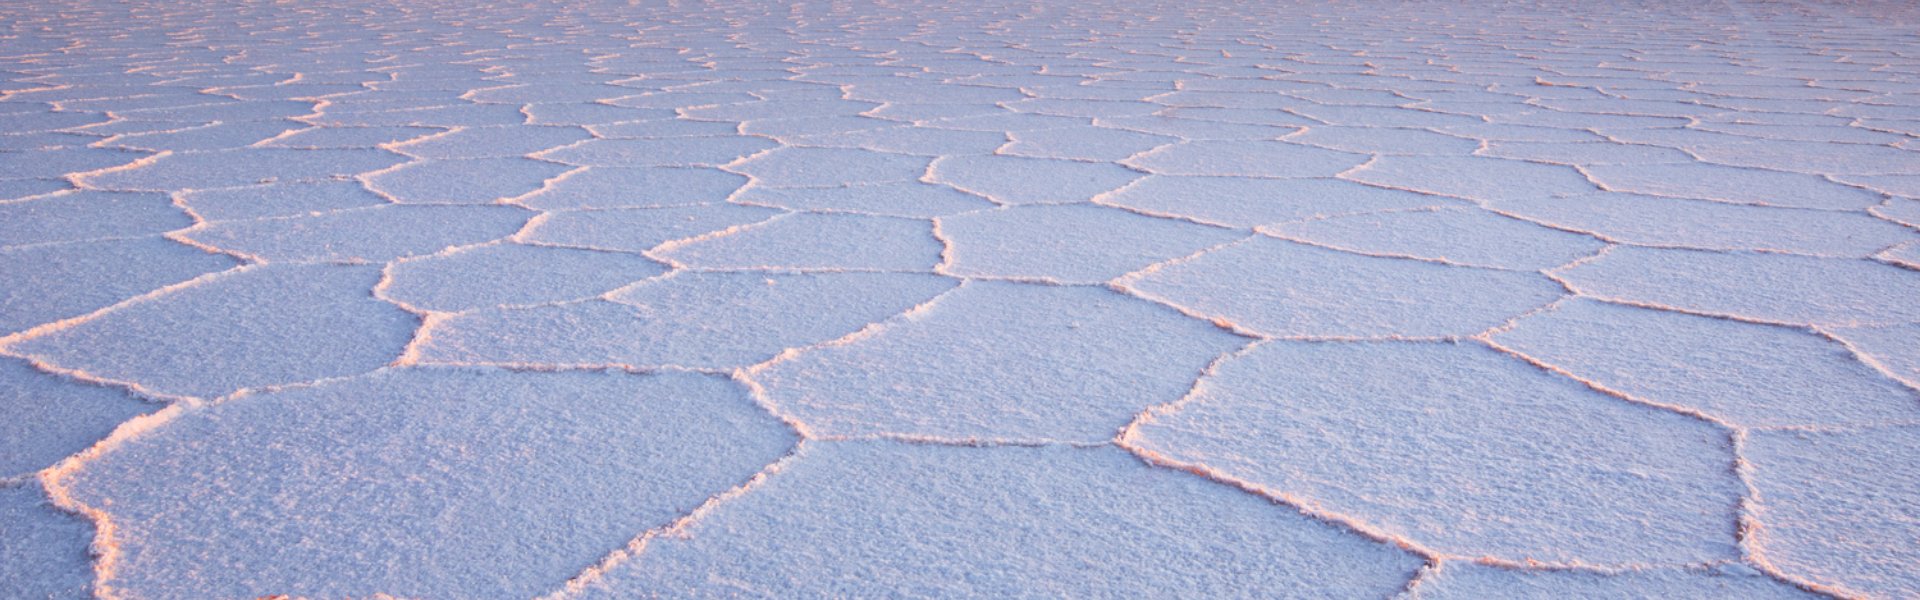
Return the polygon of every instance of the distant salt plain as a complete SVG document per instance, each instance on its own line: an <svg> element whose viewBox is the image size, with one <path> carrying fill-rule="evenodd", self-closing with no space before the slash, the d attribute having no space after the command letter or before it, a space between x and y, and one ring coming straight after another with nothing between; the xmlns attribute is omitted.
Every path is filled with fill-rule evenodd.
<svg viewBox="0 0 1920 600"><path fill-rule="evenodd" d="M1266 597L1335 598L1912 598L1920 592L1920 18L1913 3L870 2L808 3L9 1L0 13L0 598Z"/></svg>

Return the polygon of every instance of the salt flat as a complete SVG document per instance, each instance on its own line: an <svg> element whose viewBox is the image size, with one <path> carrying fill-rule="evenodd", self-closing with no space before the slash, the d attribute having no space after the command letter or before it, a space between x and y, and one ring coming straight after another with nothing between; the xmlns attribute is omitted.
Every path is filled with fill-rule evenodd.
<svg viewBox="0 0 1920 600"><path fill-rule="evenodd" d="M1290 597L1311 598L1912 598L1920 596L1920 11L1911 2L1273 2L609 2L0 0L0 598Z"/></svg>

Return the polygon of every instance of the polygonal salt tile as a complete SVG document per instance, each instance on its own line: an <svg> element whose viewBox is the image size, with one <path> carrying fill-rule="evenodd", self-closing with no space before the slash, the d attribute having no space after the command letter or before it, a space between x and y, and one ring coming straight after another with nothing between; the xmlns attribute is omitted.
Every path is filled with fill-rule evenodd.
<svg viewBox="0 0 1920 600"><path fill-rule="evenodd" d="M120 423L158 409L159 405L142 401L121 390L88 384L38 371L23 361L0 358L0 413L8 416L0 425L0 478L19 477L50 466L64 458L86 449L112 432Z"/></svg>
<svg viewBox="0 0 1920 600"><path fill-rule="evenodd" d="M1180 462L1198 464L1443 553L1518 561L1596 564L1696 563L1737 558L1735 514L1743 489L1732 468L1735 459L1729 434L1704 421L1619 400L1477 344L1386 342L1275 342L1219 365L1176 412L1151 418L1136 430L1133 444Z"/></svg>
<svg viewBox="0 0 1920 600"><path fill-rule="evenodd" d="M1607 192L1566 197L1517 199L1490 202L1490 208L1565 229L1591 232L1613 241L1636 244L1722 250L1752 250L1848 257L1866 257L1896 243L1917 238L1914 231L1859 213L1752 206Z"/></svg>
<svg viewBox="0 0 1920 600"><path fill-rule="evenodd" d="M214 398L241 389L348 375L372 370L397 358L414 332L416 318L372 296L371 290L381 277L378 267L311 265L266 265L235 270L117 307L90 320L18 343L11 349L61 368L80 370L106 379L133 383L160 393Z"/></svg>
<svg viewBox="0 0 1920 600"><path fill-rule="evenodd" d="M480 103L512 104L517 105L536 103L589 103L595 100L633 95L635 90L631 88L597 83L569 82L564 85L513 85L474 90L463 95L465 99Z"/></svg>
<svg viewBox="0 0 1920 600"><path fill-rule="evenodd" d="M1766 253L1718 252L1616 246L1599 258L1562 271L1559 276L1580 292L1605 298L1733 317L1785 323L1838 325L1920 321L1920 304L1910 300L1920 296L1920 272L1865 260L1819 258Z"/></svg>
<svg viewBox="0 0 1920 600"><path fill-rule="evenodd" d="M1750 433L1742 452L1756 492L1754 544L1770 564L1789 575L1839 589L1840 595L1893 598L1920 595L1920 546L1912 542L1920 536L1920 523L1912 518L1913 491L1920 488L1920 465L1912 459L1920 450L1920 430L1910 425L1844 432L1758 431Z"/></svg>
<svg viewBox="0 0 1920 600"><path fill-rule="evenodd" d="M903 103L907 104L928 103L993 105L1000 102L1021 100L1027 96L1019 90L973 85L955 85L914 81L897 83L862 83L845 86L845 94L849 99L890 104Z"/></svg>
<svg viewBox="0 0 1920 600"><path fill-rule="evenodd" d="M1284 128L1287 134L1307 126L1321 125L1325 124L1289 111L1276 109L1254 109L1199 107L1183 107L1159 111L1157 116L1192 121L1261 126ZM1114 119L1102 119L1102 121L1111 121Z"/></svg>
<svg viewBox="0 0 1920 600"><path fill-rule="evenodd" d="M460 104L422 108L389 109L360 112L327 113L320 116L302 119L315 125L329 127L346 126L417 126L449 128L525 124L526 117L517 105L494 105Z"/></svg>
<svg viewBox="0 0 1920 600"><path fill-rule="evenodd" d="M758 119L856 115L880 105L876 103L841 99L794 99L775 101L760 101L697 107L687 109L682 113L689 118L706 120L747 121Z"/></svg>
<svg viewBox="0 0 1920 600"><path fill-rule="evenodd" d="M1554 598L1588 600L1653 596L1707 600L1811 600L1824 597L1771 578L1750 567L1739 565L1681 568L1634 568L1613 573L1572 570L1514 569L1462 561L1448 563L1437 571L1423 576L1412 597L1439 600L1467 600L1491 598Z"/></svg>
<svg viewBox="0 0 1920 600"><path fill-rule="evenodd" d="M662 109L641 109L594 102L554 102L544 99L538 103L523 105L522 110L528 116L527 123L534 125L567 125L578 126L614 124L638 120L674 118L673 111ZM552 86L533 86L536 94ZM628 94L633 90L627 89Z"/></svg>
<svg viewBox="0 0 1920 600"><path fill-rule="evenodd" d="M1843 185L1812 175L1695 163L1658 165L1595 165L1584 170L1591 179L1609 191L1625 192L1756 205L1845 210L1856 210L1877 204L1882 200L1877 194Z"/></svg>
<svg viewBox="0 0 1920 600"><path fill-rule="evenodd" d="M1043 98L1029 98L1000 104L1005 108L1025 113L1073 117L1107 118L1150 115L1165 107L1147 102L1124 100L1106 100Z"/></svg>
<svg viewBox="0 0 1920 600"><path fill-rule="evenodd" d="M744 92L700 91L672 91L631 95L608 101L611 106L635 108L672 109L760 101L759 97Z"/></svg>
<svg viewBox="0 0 1920 600"><path fill-rule="evenodd" d="M1560 286L1539 274L1444 265L1401 259L1364 256L1258 236L1158 270L1122 283L1135 291L1238 326L1277 336L1379 336L1415 337L1471 335L1543 305L1564 294Z"/></svg>
<svg viewBox="0 0 1920 600"><path fill-rule="evenodd" d="M1704 161L1727 165L1813 174L1920 175L1920 152L1882 145L1849 144L1771 139L1770 140L1728 144L1710 144L1691 147L1689 151Z"/></svg>
<svg viewBox="0 0 1920 600"><path fill-rule="evenodd" d="M1698 103L1646 99L1596 98L1583 99L1571 98L1535 99L1531 104L1557 112L1567 113L1575 117L1589 114L1598 115L1596 122L1619 126L1630 121L1619 120L1622 116L1635 117L1703 118L1723 111L1705 107ZM1641 121L1647 126L1659 126L1660 120ZM1684 122L1674 122L1674 126L1684 125ZM1513 113L1517 115L1526 115L1530 113Z"/></svg>
<svg viewBox="0 0 1920 600"><path fill-rule="evenodd" d="M697 368L733 368L766 361L785 349L815 344L841 337L919 304L956 285L953 280L930 275L883 273L772 274L679 272L619 291L611 301L598 300L548 307L480 311L457 316L436 327L421 353L423 361L547 365L679 366Z"/></svg>
<svg viewBox="0 0 1920 600"><path fill-rule="evenodd" d="M1124 160L1124 164L1162 175L1234 176L1280 178L1330 177L1367 162L1367 156L1278 141L1198 141L1167 146Z"/></svg>
<svg viewBox="0 0 1920 600"><path fill-rule="evenodd" d="M480 158L470 159L421 161L364 178L368 187L388 195L396 202L428 204L488 204L523 195L541 189L545 181L571 170L569 166L524 158Z"/></svg>
<svg viewBox="0 0 1920 600"><path fill-rule="evenodd" d="M209 152L180 153L157 157L137 167L94 174L81 178L84 184L103 189L167 191L340 178L387 168L407 161L405 156L378 149L305 149L249 148Z"/></svg>
<svg viewBox="0 0 1920 600"><path fill-rule="evenodd" d="M1599 130L1607 140L1616 143L1643 144L1685 150L1711 145L1719 145L1751 141L1751 138L1734 135L1723 134L1692 127L1675 128L1633 129L1605 129Z"/></svg>
<svg viewBox="0 0 1920 600"><path fill-rule="evenodd" d="M1030 113L1016 113L1006 112L991 114L929 120L920 125L926 127L957 130L1000 133L1086 126L1091 123L1091 119L1082 117L1059 116Z"/></svg>
<svg viewBox="0 0 1920 600"><path fill-rule="evenodd" d="M135 121L202 122L219 121L228 122L268 120L281 120L315 115L315 102L295 100L228 102L124 111L118 117Z"/></svg>
<svg viewBox="0 0 1920 600"><path fill-rule="evenodd" d="M0 122L0 134L14 134L40 132L77 128L92 124L105 123L113 120L109 115L97 113L61 111L38 112L10 114L4 122Z"/></svg>
<svg viewBox="0 0 1920 600"><path fill-rule="evenodd" d="M760 185L776 187L825 187L907 181L916 181L926 174L930 160L922 157L855 149L790 147L776 149L754 157L734 166L730 170L750 176Z"/></svg>
<svg viewBox="0 0 1920 600"><path fill-rule="evenodd" d="M822 596L882 596L905 588L931 596L1022 596L1042 591L1100 596L1167 595L1302 597L1385 597L1401 587L1422 562L1412 554L1370 541L1252 495L1185 474L1150 467L1114 448L962 448L874 442L804 444L797 459L750 493L726 503L693 524L686 535L651 539L647 551L612 569L585 596L608 599L629 594L730 595L746 588Z"/></svg>
<svg viewBox="0 0 1920 600"><path fill-rule="evenodd" d="M931 157L968 154L989 154L1008 143L1008 134L995 131L966 131L910 126L891 129L794 137L786 140L790 145L844 148L861 148L876 151Z"/></svg>
<svg viewBox="0 0 1920 600"><path fill-rule="evenodd" d="M1895 325L1848 328L1829 328L1829 332L1850 344L1855 350L1864 354L1865 358L1915 389L1920 390L1920 324Z"/></svg>
<svg viewBox="0 0 1920 600"><path fill-rule="evenodd" d="M438 128L406 126L385 126L381 127L313 127L283 135L260 145L264 147L320 149L365 148L398 143L446 131Z"/></svg>
<svg viewBox="0 0 1920 600"><path fill-rule="evenodd" d="M366 85L386 80L388 76L383 73L357 73L350 69L339 71L305 73L299 82L281 82L270 85L251 85L215 88L212 92L245 100L314 100L368 91Z"/></svg>
<svg viewBox="0 0 1920 600"><path fill-rule="evenodd" d="M600 139L590 140L574 145L538 153L535 157L581 166L612 166L631 167L654 166L714 166L723 165L777 146L775 142L763 138L744 136L717 136L671 139Z"/></svg>
<svg viewBox="0 0 1920 600"><path fill-rule="evenodd" d="M66 175L84 173L134 163L152 155L147 152L108 148L77 147L15 152L0 152L0 179L58 178Z"/></svg>
<svg viewBox="0 0 1920 600"><path fill-rule="evenodd" d="M722 269L825 269L931 271L941 260L942 244L933 234L931 224L927 220L866 215L801 213L783 216L725 235L679 243L662 249L655 255L690 267Z"/></svg>
<svg viewBox="0 0 1920 600"><path fill-rule="evenodd" d="M190 412L119 447L68 479L74 498L110 516L118 555L109 585L120 592L145 598L250 597L283 593L317 597L537 595L554 589L642 531L668 524L713 496L741 483L792 447L796 436L754 404L743 389L722 379L688 374L639 375L601 372L512 372L489 369L408 369L238 398Z"/></svg>
<svg viewBox="0 0 1920 600"><path fill-rule="evenodd" d="M1914 200L1899 198L1889 198L1883 203L1870 209L1869 212L1877 217L1888 221L1902 224L1920 231L1920 200Z"/></svg>
<svg viewBox="0 0 1920 600"><path fill-rule="evenodd" d="M1611 304L1577 297L1549 311L1520 319L1513 329L1493 334L1493 341L1585 379L1647 401L1690 409L1742 426L1861 425L1900 420L1920 420L1920 393L1903 387L1853 357L1845 346L1802 330Z"/></svg>
<svg viewBox="0 0 1920 600"><path fill-rule="evenodd" d="M0 487L0 578L9 596L19 598L74 599L93 598L94 572L90 548L95 529L83 518L61 512L50 503L37 482Z"/></svg>
<svg viewBox="0 0 1920 600"><path fill-rule="evenodd" d="M1180 138L1120 130L1098 128L1090 126L1011 133L1012 142L1001 149L1004 154L1019 156L1097 161L1117 161L1160 146L1181 141Z"/></svg>
<svg viewBox="0 0 1920 600"><path fill-rule="evenodd" d="M1309 128L1285 139L1289 142L1355 153L1372 154L1446 155L1456 156L1470 154L1481 146L1476 140L1419 129L1376 127L1350 127L1327 126Z"/></svg>
<svg viewBox="0 0 1920 600"><path fill-rule="evenodd" d="M575 127L533 126L505 126L468 128L392 147L392 149L414 156L430 159L462 159L523 157L529 154L586 140L592 137L585 129Z"/></svg>
<svg viewBox="0 0 1920 600"><path fill-rule="evenodd" d="M1464 198L1477 201L1488 201L1548 197L1564 194L1593 192L1597 188L1577 171L1568 167L1494 158L1430 156L1380 156L1364 167L1342 176L1355 181L1386 187Z"/></svg>
<svg viewBox="0 0 1920 600"><path fill-rule="evenodd" d="M1021 206L941 218L940 234L952 244L950 272L956 275L1037 278L1070 283L1099 283L1168 260L1244 237L1244 233L1171 219L1150 217L1108 207L1079 205Z"/></svg>
<svg viewBox="0 0 1920 600"><path fill-rule="evenodd" d="M526 113L520 112L520 106L504 106L500 104L451 104L451 106L429 106L425 108L404 108L358 113L328 113L302 120L323 127L339 127L343 125L358 125L362 127L381 127L385 125L416 125L420 127L487 127L491 125L521 125L526 122Z"/></svg>
<svg viewBox="0 0 1920 600"><path fill-rule="evenodd" d="M1265 227L1261 230L1280 237L1366 254L1413 258L1460 265L1521 270L1539 270L1555 267L1595 253L1607 244L1590 236L1561 231L1473 208L1441 209L1373 213L1295 222Z"/></svg>
<svg viewBox="0 0 1920 600"><path fill-rule="evenodd" d="M888 183L827 188L783 188L752 186L742 190L731 200L741 204L778 207L787 209L832 212L849 212L890 216L926 218L994 207L989 200L945 186L918 182L894 182Z"/></svg>
<svg viewBox="0 0 1920 600"><path fill-rule="evenodd" d="M1751 137L1766 140L1777 140L1827 143L1832 144L1897 144L1908 139L1900 135L1839 124L1830 125L1813 122L1801 125L1785 124L1770 124L1730 121L1704 121L1689 127L1706 131ZM1731 119L1739 119L1749 116L1737 114ZM1725 147L1740 142L1728 144L1714 144Z"/></svg>
<svg viewBox="0 0 1920 600"><path fill-rule="evenodd" d="M1914 199L1920 199L1920 175L1859 176L1855 175L1834 176L1834 180L1858 187L1863 187L1890 195Z"/></svg>
<svg viewBox="0 0 1920 600"><path fill-rule="evenodd" d="M1651 128L1678 128L1689 124L1692 119L1688 117L1665 117L1593 113L1589 112L1572 112L1553 110L1543 110L1532 112L1515 112L1487 115L1488 122L1590 130L1601 129L1610 134L1616 129ZM1447 126L1464 124L1451 122L1442 124Z"/></svg>
<svg viewBox="0 0 1920 600"><path fill-rule="evenodd" d="M1086 201L1099 194L1121 187L1138 178L1141 174L1114 164L990 155L943 157L933 162L930 180L984 196L999 203L1012 204L1067 203Z"/></svg>
<svg viewBox="0 0 1920 600"><path fill-rule="evenodd" d="M722 203L736 190L750 181L747 177L711 168L643 167L632 168L614 167L595 167L570 173L555 181L549 182L545 188L519 199L522 204L541 210L561 210L591 208L637 208Z"/></svg>
<svg viewBox="0 0 1920 600"><path fill-rule="evenodd" d="M204 114L196 118L173 119L161 118L128 118L138 111L179 107L233 108L242 109L245 103L228 98L217 98L202 94L178 94L172 93L146 94L152 87L128 86L123 88L129 95L121 97L112 97L110 90L90 85L71 88L75 98L58 101L69 110L110 111L129 115L99 115L108 118L97 122L57 129L61 131L78 131L113 134L126 133L136 129L148 131L173 130L215 123L217 119ZM59 116L63 113L43 114L36 115L18 114L14 117L35 117L42 118ZM94 88L89 91L81 91L86 88Z"/></svg>
<svg viewBox="0 0 1920 600"><path fill-rule="evenodd" d="M1287 95L1309 100L1315 105L1330 106L1356 106L1401 107L1413 100L1411 96L1419 93L1417 85L1407 85L1405 93L1397 91L1362 89L1307 89L1288 91ZM1296 103L1288 106L1301 106Z"/></svg>
<svg viewBox="0 0 1920 600"><path fill-rule="evenodd" d="M673 138L719 136L739 134L739 125L731 122L700 121L672 118L662 119L624 122L608 124L593 125L586 127L597 137L615 139Z"/></svg>
<svg viewBox="0 0 1920 600"><path fill-rule="evenodd" d="M1647 145L1624 144L1607 142L1558 143L1548 142L1492 142L1480 154L1484 156L1571 165L1637 165L1690 163L1695 160L1691 155L1676 149Z"/></svg>
<svg viewBox="0 0 1920 600"><path fill-rule="evenodd" d="M62 191L74 189L65 179L28 179L0 180L0 201L10 201Z"/></svg>
<svg viewBox="0 0 1920 600"><path fill-rule="evenodd" d="M1485 121L1478 117L1407 108L1376 106L1346 106L1307 104L1288 108L1290 113L1333 125L1351 126L1430 128L1476 124Z"/></svg>
<svg viewBox="0 0 1920 600"><path fill-rule="evenodd" d="M822 116L820 117L760 119L742 122L739 128L741 133L781 138L789 138L799 136L825 135L882 130L901 127L898 122L860 116Z"/></svg>
<svg viewBox="0 0 1920 600"><path fill-rule="evenodd" d="M1173 311L1103 289L974 281L906 317L887 322L860 339L806 351L754 375L772 401L823 435L897 434L962 439L1006 439L1096 442L1109 438L1143 408L1179 399L1202 368L1220 354L1244 344L1247 340Z"/></svg>
<svg viewBox="0 0 1920 600"><path fill-rule="evenodd" d="M871 117L906 122L917 122L935 120L953 119L965 117L1007 114L1007 110L996 105L932 103L892 103L861 113Z"/></svg>
<svg viewBox="0 0 1920 600"><path fill-rule="evenodd" d="M1889 263L1902 266L1915 270L1920 270L1920 241L1906 243L1891 247L1875 255L1874 257Z"/></svg>
<svg viewBox="0 0 1920 600"><path fill-rule="evenodd" d="M1179 79L1178 89L1197 91L1223 91L1248 93L1271 92L1287 92L1321 88L1322 84L1300 81L1290 81L1279 78L1264 79L1194 77ZM1279 61L1285 63L1293 63L1292 59ZM1289 64L1289 72L1294 65Z"/></svg>
<svg viewBox="0 0 1920 600"><path fill-rule="evenodd" d="M1181 90L1153 96L1150 101L1164 106L1181 107L1254 108L1269 109L1283 109L1306 104L1299 98L1279 94L1247 91L1211 90L1196 90L1183 87ZM1398 98L1401 103L1407 102L1407 98Z"/></svg>
<svg viewBox="0 0 1920 600"><path fill-rule="evenodd" d="M203 151L241 148L266 140L275 138L287 132L305 128L306 124L295 121L279 120L225 122L173 131L117 136L101 144L106 147L156 151Z"/></svg>
<svg viewBox="0 0 1920 600"><path fill-rule="evenodd" d="M1457 200L1405 191L1369 186L1336 179L1257 179L1222 177L1180 177L1155 175L1144 178L1133 184L1100 198L1099 203L1124 207L1154 214L1173 215L1210 223L1246 228L1275 223L1353 213L1464 205Z"/></svg>
<svg viewBox="0 0 1920 600"><path fill-rule="evenodd" d="M174 205L169 195L154 193L132 193L89 191L72 191L20 202L0 203L0 246L8 246L150 235L191 226L194 220Z"/></svg>
<svg viewBox="0 0 1920 600"><path fill-rule="evenodd" d="M158 237L139 238L0 249L0 307L0 335L63 319L76 317L157 289L235 266L240 263L229 256L211 253Z"/></svg>
<svg viewBox="0 0 1920 600"><path fill-rule="evenodd" d="M649 112L669 112L665 117L649 117L649 119L675 119L680 116L676 110L698 106L714 106L714 104L737 104L737 102L755 102L761 98L747 92L701 92L701 90L674 90L674 92L649 92L607 100L607 104L624 108L640 108Z"/></svg>
<svg viewBox="0 0 1920 600"><path fill-rule="evenodd" d="M1299 127L1224 122L1196 119L1187 119L1159 116L1097 118L1093 124L1097 127L1170 136L1188 140L1274 140L1299 131Z"/></svg>
<svg viewBox="0 0 1920 600"><path fill-rule="evenodd" d="M759 207L721 204L651 209L624 209L552 212L534 224L523 238L529 242L611 251L644 252L669 241L693 238L766 220L783 213L777 210Z"/></svg>
<svg viewBox="0 0 1920 600"><path fill-rule="evenodd" d="M183 192L178 195L180 201L207 221L243 220L315 214L388 204L387 200L354 181L326 181L319 182L275 184Z"/></svg>
<svg viewBox="0 0 1920 600"><path fill-rule="evenodd" d="M1436 129L1448 133L1488 141L1543 142L1594 142L1605 141L1608 139L1593 132L1584 130L1511 124L1490 123L1453 125Z"/></svg>
<svg viewBox="0 0 1920 600"><path fill-rule="evenodd" d="M513 206L385 205L361 209L330 212L295 217L210 223L184 234L196 242L269 261L311 262L316 261L353 262L384 262L398 257L432 253L451 246L474 244L505 237L517 232L532 215L529 211Z"/></svg>
<svg viewBox="0 0 1920 600"><path fill-rule="evenodd" d="M399 262L389 270L390 282L385 296L424 310L457 311L496 306L534 304L587 298L666 272L666 267L645 257L624 253L512 244L502 244L461 250L433 256Z"/></svg>

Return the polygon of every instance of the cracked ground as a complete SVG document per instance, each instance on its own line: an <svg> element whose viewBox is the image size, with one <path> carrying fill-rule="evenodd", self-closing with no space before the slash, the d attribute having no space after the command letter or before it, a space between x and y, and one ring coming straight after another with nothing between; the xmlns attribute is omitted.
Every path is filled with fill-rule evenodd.
<svg viewBox="0 0 1920 600"><path fill-rule="evenodd" d="M0 598L1294 597L1315 598L1920 598L1920 9L1903 2L1065 2L636 3L325 0L306 2L5 0L0 11Z"/></svg>

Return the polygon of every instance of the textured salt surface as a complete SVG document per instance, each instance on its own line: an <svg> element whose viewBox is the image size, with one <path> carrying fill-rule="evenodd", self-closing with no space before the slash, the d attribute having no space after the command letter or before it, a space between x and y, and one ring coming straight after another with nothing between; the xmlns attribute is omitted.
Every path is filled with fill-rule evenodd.
<svg viewBox="0 0 1920 600"><path fill-rule="evenodd" d="M477 3L352 0L282 3L0 1L0 597L246 598L1150 596L1422 598L1909 598L1920 590L1920 100L1920 13L1909 3L1223 3Z"/></svg>

